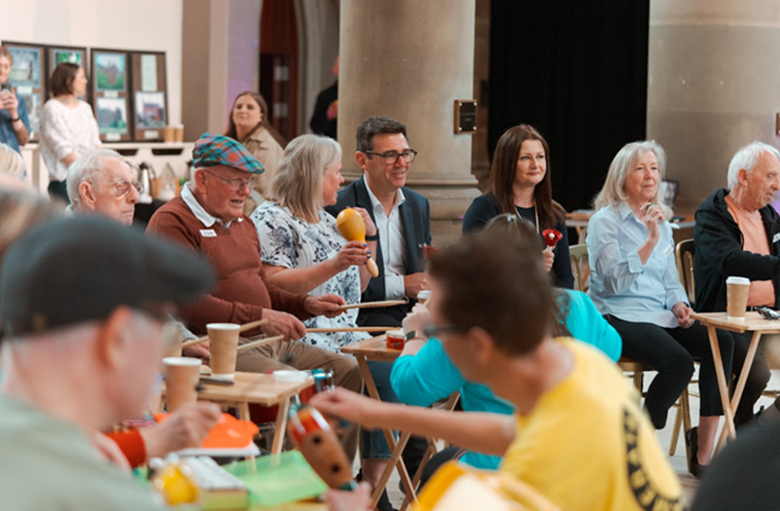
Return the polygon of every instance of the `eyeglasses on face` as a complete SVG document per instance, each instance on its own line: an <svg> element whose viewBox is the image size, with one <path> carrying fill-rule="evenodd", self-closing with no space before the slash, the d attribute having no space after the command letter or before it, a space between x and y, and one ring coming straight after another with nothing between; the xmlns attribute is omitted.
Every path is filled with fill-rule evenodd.
<svg viewBox="0 0 780 511"><path fill-rule="evenodd" d="M446 325L435 326L431 325L423 328L423 334L428 338L440 338L441 335L446 333L461 332L465 332L472 328L464 325L454 324L444 324Z"/></svg>
<svg viewBox="0 0 780 511"><path fill-rule="evenodd" d="M400 157L405 163L409 163L413 162L418 152L412 149L407 149L400 153L396 151L388 151L384 153L379 153L372 151L364 151L368 156L377 156L383 158L387 165L395 165Z"/></svg>
<svg viewBox="0 0 780 511"><path fill-rule="evenodd" d="M228 184L233 191L237 191L241 190L243 186L247 186L250 190L253 189L258 179L254 176L251 176L247 178L240 178L228 179L218 175L204 168L203 171L223 181Z"/></svg>
<svg viewBox="0 0 780 511"><path fill-rule="evenodd" d="M107 183L94 183L101 185L110 187L113 195L120 198L127 196L133 188L140 194L144 191L143 183L137 182L132 182L125 180L119 180L119 181Z"/></svg>

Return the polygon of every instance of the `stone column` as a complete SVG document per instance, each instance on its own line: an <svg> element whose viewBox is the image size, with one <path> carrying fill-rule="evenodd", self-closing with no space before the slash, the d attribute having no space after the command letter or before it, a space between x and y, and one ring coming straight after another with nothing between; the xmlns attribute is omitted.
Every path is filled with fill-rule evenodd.
<svg viewBox="0 0 780 511"><path fill-rule="evenodd" d="M780 147L775 131L775 117L780 108L780 0L650 0L647 137L662 143L668 154L668 177L681 182L678 210L692 212L713 190L725 186L728 163L738 148L756 139Z"/></svg>
<svg viewBox="0 0 780 511"><path fill-rule="evenodd" d="M406 184L430 199L434 245L445 244L460 236L461 217L473 199L479 195L471 169L472 136L453 134L455 99L473 99L475 0L341 0L339 103L338 125L339 141L344 149L344 175L348 180L360 177L362 172L354 161L356 128L361 122L372 115L386 115L407 125L411 147L420 152L413 164Z"/></svg>

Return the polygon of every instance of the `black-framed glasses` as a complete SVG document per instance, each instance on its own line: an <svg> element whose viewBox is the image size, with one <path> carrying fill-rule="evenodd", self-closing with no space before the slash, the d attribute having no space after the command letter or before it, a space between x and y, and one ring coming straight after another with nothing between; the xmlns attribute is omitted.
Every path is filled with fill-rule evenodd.
<svg viewBox="0 0 780 511"><path fill-rule="evenodd" d="M365 154L377 156L383 158L387 165L395 165L400 157L405 163L409 163L413 162L418 152L412 149L407 149L400 153L396 151L388 151L384 153L379 153L372 151L364 151Z"/></svg>
<svg viewBox="0 0 780 511"><path fill-rule="evenodd" d="M140 194L143 193L144 188L142 183L136 181L132 182L125 180L119 180L119 181L107 183L94 183L98 184L111 187L113 194L118 197L124 197L130 193L133 188Z"/></svg>
<svg viewBox="0 0 780 511"><path fill-rule="evenodd" d="M228 179L218 175L206 169L201 169L205 172L225 182L230 186L233 191L237 191L241 190L243 186L247 186L250 190L254 189L257 179L254 175L247 178L240 178Z"/></svg>
<svg viewBox="0 0 780 511"><path fill-rule="evenodd" d="M455 324L446 324L437 326L431 325L423 328L423 334L428 338L439 338L442 334L456 332L464 332L468 331L471 327L463 325Z"/></svg>

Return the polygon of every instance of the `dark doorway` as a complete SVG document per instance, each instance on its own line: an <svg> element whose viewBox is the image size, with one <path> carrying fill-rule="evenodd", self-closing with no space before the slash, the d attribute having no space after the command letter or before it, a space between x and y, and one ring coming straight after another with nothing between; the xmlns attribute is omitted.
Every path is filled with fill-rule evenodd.
<svg viewBox="0 0 780 511"><path fill-rule="evenodd" d="M287 0L264 0L262 9L260 35L260 92L268 104L271 124L286 140L290 140L296 136L297 130L298 44L298 40L294 2Z"/></svg>

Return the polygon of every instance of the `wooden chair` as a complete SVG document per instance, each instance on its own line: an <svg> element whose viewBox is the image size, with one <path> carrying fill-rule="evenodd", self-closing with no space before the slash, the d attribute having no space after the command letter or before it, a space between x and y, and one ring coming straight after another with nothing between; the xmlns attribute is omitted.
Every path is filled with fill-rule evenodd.
<svg viewBox="0 0 780 511"><path fill-rule="evenodd" d="M572 245L569 247L572 270L575 280L575 289L586 293L588 289L589 275L590 271L588 258L587 245L583 243L581 244Z"/></svg>
<svg viewBox="0 0 780 511"><path fill-rule="evenodd" d="M675 251L677 267L680 280L687 294L690 303L693 307L695 299L695 279L694 275L695 257L695 247L693 239L687 239L679 242L676 247Z"/></svg>

